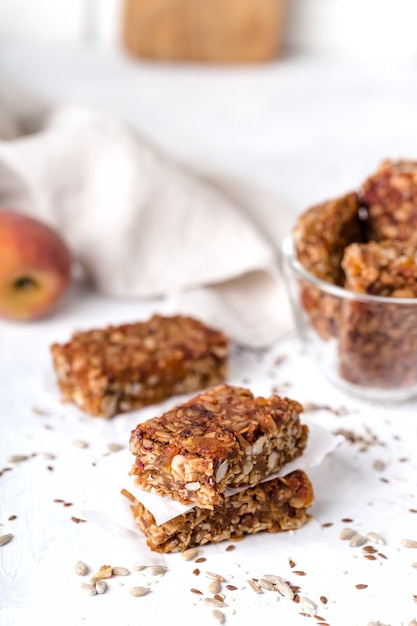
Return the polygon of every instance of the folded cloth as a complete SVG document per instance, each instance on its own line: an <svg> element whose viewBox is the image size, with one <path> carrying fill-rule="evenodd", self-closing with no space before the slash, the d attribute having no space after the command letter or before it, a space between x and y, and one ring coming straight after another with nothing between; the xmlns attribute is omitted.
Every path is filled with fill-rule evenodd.
<svg viewBox="0 0 417 626"><path fill-rule="evenodd" d="M249 184L199 173L169 157L143 137L134 128L115 116L80 106L46 103L28 93L22 94L9 87L0 89L0 204L19 210L45 221L58 230L96 289L112 297L167 298L177 312L190 314L218 327L240 344L263 348L274 341L291 326L287 298L279 271L277 250L281 239L289 229L291 218L275 198Z"/></svg>

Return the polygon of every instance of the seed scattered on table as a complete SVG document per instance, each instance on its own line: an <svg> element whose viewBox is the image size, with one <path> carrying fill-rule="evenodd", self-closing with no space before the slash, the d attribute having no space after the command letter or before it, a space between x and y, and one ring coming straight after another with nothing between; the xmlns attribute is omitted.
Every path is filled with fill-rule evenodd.
<svg viewBox="0 0 417 626"><path fill-rule="evenodd" d="M220 610L216 609L215 608L212 612L213 617L221 624L223 624L225 620L225 616L224 615Z"/></svg>
<svg viewBox="0 0 417 626"><path fill-rule="evenodd" d="M85 449L85 448L89 447L89 444L86 442L82 440L74 440L71 442L73 446L81 449Z"/></svg>
<svg viewBox="0 0 417 626"><path fill-rule="evenodd" d="M356 532L353 528L345 527L340 531L339 535L339 539L344 540L349 540L357 534L357 530Z"/></svg>
<svg viewBox="0 0 417 626"><path fill-rule="evenodd" d="M191 588L190 591L195 594L198 595L203 595L203 592L196 588Z"/></svg>
<svg viewBox="0 0 417 626"><path fill-rule="evenodd" d="M216 580L214 580L209 584L208 588L209 592L215 594L219 593L220 589L221 589L221 585L220 581Z"/></svg>
<svg viewBox="0 0 417 626"><path fill-rule="evenodd" d="M124 446L120 444L116 443L109 443L108 442L107 447L108 452L112 453L120 451L125 448L124 447Z"/></svg>
<svg viewBox="0 0 417 626"><path fill-rule="evenodd" d="M130 589L130 594L135 597L140 597L146 595L151 590L147 587L135 586Z"/></svg>
<svg viewBox="0 0 417 626"><path fill-rule="evenodd" d="M17 463L22 462L28 459L30 457L29 456L21 454L13 454L15 455L11 455L6 458L6 461L10 463Z"/></svg>
<svg viewBox="0 0 417 626"><path fill-rule="evenodd" d="M404 547L409 548L417 548L417 541L412 539L406 539L408 538L401 540L401 543Z"/></svg>
<svg viewBox="0 0 417 626"><path fill-rule="evenodd" d="M288 599L293 600L294 598L294 592L290 585L287 583L283 581L278 581L274 584L279 593L284 597Z"/></svg>
<svg viewBox="0 0 417 626"><path fill-rule="evenodd" d="M13 534L11 533L6 533L8 534L1 535L0 538L0 546L6 545L6 544L10 542L13 537Z"/></svg>
<svg viewBox="0 0 417 626"><path fill-rule="evenodd" d="M163 576L167 570L167 568L166 566L158 565L154 565L156 566L151 566L150 569L151 574L156 576L159 575Z"/></svg>
<svg viewBox="0 0 417 626"><path fill-rule="evenodd" d="M72 515L71 520L75 523L82 523L87 521L84 519L73 516Z"/></svg>
<svg viewBox="0 0 417 626"><path fill-rule="evenodd" d="M75 566L75 573L80 576L85 576L88 572L89 570L87 566L84 562L80 561L78 561Z"/></svg>
<svg viewBox="0 0 417 626"><path fill-rule="evenodd" d="M189 548L181 553L183 560L188 561L192 560L198 553L199 552L197 548Z"/></svg>
<svg viewBox="0 0 417 626"><path fill-rule="evenodd" d="M354 534L349 541L349 546L352 547L358 547L364 545L366 542L366 537L363 536L359 534Z"/></svg>
<svg viewBox="0 0 417 626"><path fill-rule="evenodd" d="M206 575L207 577L220 582L225 582L225 578L222 576L214 572L208 571L207 570Z"/></svg>
<svg viewBox="0 0 417 626"><path fill-rule="evenodd" d="M92 596L97 594L97 592L96 588L93 584L83 583L82 583L81 587L84 592L88 595Z"/></svg>
<svg viewBox="0 0 417 626"><path fill-rule="evenodd" d="M359 583L361 584L356 584L355 587L357 589L364 589L368 587L368 585L367 584L363 584Z"/></svg>
<svg viewBox="0 0 417 626"><path fill-rule="evenodd" d="M205 598L204 599L204 603L208 605L218 607L218 608L227 607L228 605L222 600L215 598L211 598L207 597Z"/></svg>
<svg viewBox="0 0 417 626"><path fill-rule="evenodd" d="M385 541L384 540L380 535L372 531L367 533L367 538L371 541L378 544L385 545Z"/></svg>
<svg viewBox="0 0 417 626"><path fill-rule="evenodd" d="M128 568L116 566L114 567L112 567L112 574L116 576L125 576L129 575L130 572Z"/></svg>
<svg viewBox="0 0 417 626"><path fill-rule="evenodd" d="M105 593L106 589L107 589L107 585L106 581L102 579L103 580L99 580L95 583L95 587L98 594L102 595L101 594Z"/></svg>

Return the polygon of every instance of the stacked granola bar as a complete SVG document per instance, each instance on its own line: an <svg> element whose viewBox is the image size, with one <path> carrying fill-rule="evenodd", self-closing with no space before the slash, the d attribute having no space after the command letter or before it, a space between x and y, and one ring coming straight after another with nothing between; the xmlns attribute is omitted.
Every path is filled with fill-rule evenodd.
<svg viewBox="0 0 417 626"><path fill-rule="evenodd" d="M185 504L194 504L193 508L186 513L158 526L152 514L133 495L126 491L138 527L145 533L148 544L154 551L165 552L182 550L205 543L238 538L245 534L265 531L274 532L299 527L309 519L308 509L313 499L313 489L305 472L297 471L283 478L267 479L280 470L290 461L301 455L307 443L308 429L300 420L302 406L296 401L274 395L269 398L255 397L248 389L221 384L198 395L159 416L138 425L131 433L130 448L135 458L131 473L137 485L147 491L172 498Z"/></svg>

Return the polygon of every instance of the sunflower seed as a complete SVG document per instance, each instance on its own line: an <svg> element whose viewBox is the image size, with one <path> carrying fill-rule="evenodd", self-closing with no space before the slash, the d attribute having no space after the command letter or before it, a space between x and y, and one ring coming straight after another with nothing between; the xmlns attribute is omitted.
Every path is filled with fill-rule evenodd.
<svg viewBox="0 0 417 626"><path fill-rule="evenodd" d="M281 577L276 575L269 574L265 574L263 577L263 579L267 580L273 583L274 584L278 582L285 582L284 578Z"/></svg>
<svg viewBox="0 0 417 626"><path fill-rule="evenodd" d="M280 581L275 582L275 586L279 593L283 596L291 600L295 599L294 598L294 593L291 587L288 583Z"/></svg>
<svg viewBox="0 0 417 626"><path fill-rule="evenodd" d="M16 455L11 455L6 458L7 462L12 463L18 463L27 460L29 457L27 455L19 454L14 454Z"/></svg>
<svg viewBox="0 0 417 626"><path fill-rule="evenodd" d="M220 582L225 582L225 578L218 574L213 572L207 571L206 574L207 577Z"/></svg>
<svg viewBox="0 0 417 626"><path fill-rule="evenodd" d="M273 583L270 581L264 578L260 578L262 579L258 580L258 584L260 588L272 591L276 591L276 589Z"/></svg>
<svg viewBox="0 0 417 626"><path fill-rule="evenodd" d="M108 443L107 445L107 449L110 453L120 451L124 448L124 446L120 444L116 443Z"/></svg>
<svg viewBox="0 0 417 626"><path fill-rule="evenodd" d="M192 560L198 553L198 549L196 548L189 548L181 553L182 558L186 561Z"/></svg>
<svg viewBox="0 0 417 626"><path fill-rule="evenodd" d="M417 542L416 540L408 539L403 539L401 542L401 543L404 547L411 548L417 548Z"/></svg>
<svg viewBox="0 0 417 626"><path fill-rule="evenodd" d="M97 591L95 586L91 584L83 583L82 583L81 587L84 592L88 595L92 596L97 594Z"/></svg>
<svg viewBox="0 0 417 626"><path fill-rule="evenodd" d="M122 567L116 566L112 568L112 574L116 576L126 576L130 573L128 569L124 567Z"/></svg>
<svg viewBox="0 0 417 626"><path fill-rule="evenodd" d="M376 533L371 531L367 533L367 538L371 541L378 544L385 545L385 541L384 540L381 536Z"/></svg>
<svg viewBox="0 0 417 626"><path fill-rule="evenodd" d="M213 617L221 624L223 624L225 620L225 616L224 615L220 610L214 609L212 612Z"/></svg>
<svg viewBox="0 0 417 626"><path fill-rule="evenodd" d="M135 597L140 597L145 595L151 590L147 587L135 586L130 589L130 594Z"/></svg>
<svg viewBox="0 0 417 626"><path fill-rule="evenodd" d="M214 580L209 584L208 588L209 592L215 594L219 593L220 589L221 589L221 585L220 581L216 580Z"/></svg>
<svg viewBox="0 0 417 626"><path fill-rule="evenodd" d="M208 605L213 606L220 608L223 607L227 607L227 604L223 601L215 598L211 598L208 597L204 598L204 603Z"/></svg>
<svg viewBox="0 0 417 626"><path fill-rule="evenodd" d="M102 580L98 580L95 584L95 586L97 593L98 594L102 594L106 591L107 587L107 584L105 580L101 579Z"/></svg>
<svg viewBox="0 0 417 626"><path fill-rule="evenodd" d="M300 598L300 603L304 609L308 610L310 612L315 612L317 607L316 607L315 603L310 600L309 598L303 596L301 597Z"/></svg>
<svg viewBox="0 0 417 626"><path fill-rule="evenodd" d="M164 575L167 569L167 567L165 566L155 565L157 566L151 566L150 569L151 574L156 576L157 575Z"/></svg>
<svg viewBox="0 0 417 626"><path fill-rule="evenodd" d="M247 581L249 585L255 593L259 594L263 593L262 589L259 586L253 579L248 579Z"/></svg>
<svg viewBox="0 0 417 626"><path fill-rule="evenodd" d="M13 535L12 533L8 533L0 536L0 546L2 546L10 542L13 537Z"/></svg>
<svg viewBox="0 0 417 626"><path fill-rule="evenodd" d="M344 540L348 540L350 539L357 534L356 531L348 527L346 527L341 530L339 534L339 539Z"/></svg>
<svg viewBox="0 0 417 626"><path fill-rule="evenodd" d="M82 561L78 561L75 566L75 573L80 576L83 576L87 574L88 573L88 569L87 565L83 562Z"/></svg>
<svg viewBox="0 0 417 626"><path fill-rule="evenodd" d="M74 440L71 442L73 446L74 446L81 449L86 448L90 445L86 442L81 440Z"/></svg>
<svg viewBox="0 0 417 626"><path fill-rule="evenodd" d="M362 546L365 542L366 544L366 538L363 536L359 534L354 534L349 541L349 546L353 547L357 547Z"/></svg>

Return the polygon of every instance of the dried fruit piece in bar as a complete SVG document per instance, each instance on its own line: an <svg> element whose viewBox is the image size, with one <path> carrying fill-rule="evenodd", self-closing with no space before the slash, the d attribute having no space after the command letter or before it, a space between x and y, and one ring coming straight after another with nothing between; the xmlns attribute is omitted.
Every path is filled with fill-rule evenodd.
<svg viewBox="0 0 417 626"><path fill-rule="evenodd" d="M245 535L258 533L264 531L274 533L298 528L305 524L311 517L307 510L313 503L313 490L310 480L302 470L296 470L284 477L275 478L229 496L211 510L196 507L158 526L153 516L132 494L124 490L122 493L129 498L133 515L138 528L145 534L148 546L154 551L166 553L185 550L196 546L228 540L239 540Z"/></svg>
<svg viewBox="0 0 417 626"><path fill-rule="evenodd" d="M153 315L148 321L121 325L75 333L67 344L52 344L51 352L58 384L64 400L72 402L85 412L95 416L111 417L117 414L162 401L173 395L191 393L217 384L226 380L229 343L224 334L190 317Z"/></svg>
<svg viewBox="0 0 417 626"><path fill-rule="evenodd" d="M162 414L139 424L131 433L130 448L136 459L130 473L135 476L136 483L145 490L168 496L184 503L194 503L203 508L212 508L222 500L227 489L252 486L280 469L288 462L302 454L307 442L308 428L299 421L303 408L297 401L275 395L268 398L256 397L248 389L227 385L219 385Z"/></svg>
<svg viewBox="0 0 417 626"><path fill-rule="evenodd" d="M386 239L397 239L417 243L417 162L403 159L395 161L386 159L380 165L375 173L366 179L362 186L361 197L368 208L368 239L378 241Z"/></svg>

